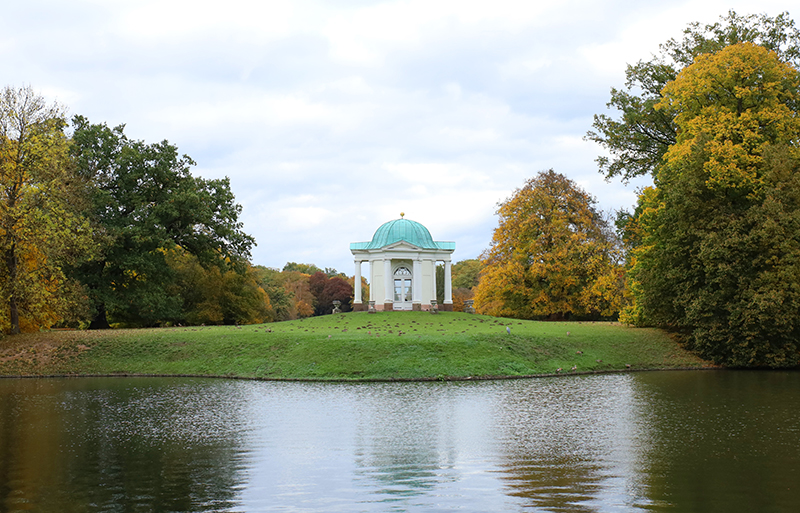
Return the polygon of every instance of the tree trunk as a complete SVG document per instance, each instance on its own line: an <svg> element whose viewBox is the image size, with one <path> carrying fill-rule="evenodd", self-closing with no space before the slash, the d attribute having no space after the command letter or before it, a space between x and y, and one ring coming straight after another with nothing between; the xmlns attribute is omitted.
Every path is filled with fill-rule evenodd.
<svg viewBox="0 0 800 513"><path fill-rule="evenodd" d="M19 311L17 301L16 287L18 279L18 273L15 246L13 243L6 253L6 264L8 272L8 280L11 290L9 299L10 331L11 334L20 334L20 328Z"/></svg>

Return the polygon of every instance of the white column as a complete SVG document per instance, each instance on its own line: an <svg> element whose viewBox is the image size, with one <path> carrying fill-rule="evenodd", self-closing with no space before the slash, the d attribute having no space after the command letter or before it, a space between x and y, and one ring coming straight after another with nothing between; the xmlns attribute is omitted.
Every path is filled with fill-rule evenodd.
<svg viewBox="0 0 800 513"><path fill-rule="evenodd" d="M394 303L393 294L394 290L391 259L385 258L384 261L384 272L385 298L384 303Z"/></svg>
<svg viewBox="0 0 800 513"><path fill-rule="evenodd" d="M444 304L452 304L452 294L451 271L451 264L450 260L445 260L444 289Z"/></svg>
<svg viewBox="0 0 800 513"><path fill-rule="evenodd" d="M361 268L362 260L355 260L354 288L354 304L362 304L361 296L362 292L361 275Z"/></svg>
<svg viewBox="0 0 800 513"><path fill-rule="evenodd" d="M412 281L412 304L421 304L421 294L422 276L421 261L418 259L413 260Z"/></svg>
<svg viewBox="0 0 800 513"><path fill-rule="evenodd" d="M433 300L437 300L437 287L436 274L437 262L435 259L432 263L433 268L432 269L432 298Z"/></svg>
<svg viewBox="0 0 800 513"><path fill-rule="evenodd" d="M375 301L374 294L374 275L373 271L374 265L374 261L370 259L369 264L369 285L370 283L369 292L369 301Z"/></svg>

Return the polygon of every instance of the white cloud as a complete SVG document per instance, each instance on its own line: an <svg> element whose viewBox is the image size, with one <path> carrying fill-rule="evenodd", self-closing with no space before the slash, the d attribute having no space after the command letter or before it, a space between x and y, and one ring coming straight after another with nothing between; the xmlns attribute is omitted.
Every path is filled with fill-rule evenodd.
<svg viewBox="0 0 800 513"><path fill-rule="evenodd" d="M581 139L591 125L592 114L604 112L609 87L623 85L625 64L648 58L668 37L678 37L690 21L712 22L733 7L740 13L767 12L773 16L786 8L776 1L693 2L680 0L638 4L623 0L549 2L461 0L324 1L312 0L210 2L206 0L49 1L31 0L5 6L6 26L0 38L6 85L28 84L94 122L126 123L129 136L153 142L168 139L199 162L195 172L208 177L228 176L242 206L245 229L258 239L253 262L281 268L287 261L304 261L352 272L349 242L369 239L377 226L404 213L427 226L437 240L456 240L456 259L475 257L489 245L497 204L539 171L551 168L568 176L598 198L601 208L611 210L633 204L636 184L606 183L593 162L602 149Z"/></svg>

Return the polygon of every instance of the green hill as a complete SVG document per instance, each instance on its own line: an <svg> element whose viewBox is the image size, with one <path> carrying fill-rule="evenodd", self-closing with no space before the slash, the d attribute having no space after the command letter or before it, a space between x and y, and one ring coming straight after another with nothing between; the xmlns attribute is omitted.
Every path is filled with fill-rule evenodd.
<svg viewBox="0 0 800 513"><path fill-rule="evenodd" d="M287 322L237 327L187 327L102 331L59 331L7 337L0 344L0 375L97 375L120 374L218 376L271 379L348 380L455 379L647 369L698 368L709 364L681 348L663 331L599 322L549 322L527 321L457 313L391 312L338 314Z"/></svg>

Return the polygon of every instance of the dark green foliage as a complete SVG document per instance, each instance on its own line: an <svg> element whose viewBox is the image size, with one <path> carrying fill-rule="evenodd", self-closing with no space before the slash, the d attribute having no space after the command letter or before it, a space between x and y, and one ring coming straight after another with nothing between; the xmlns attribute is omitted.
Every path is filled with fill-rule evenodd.
<svg viewBox="0 0 800 513"><path fill-rule="evenodd" d="M91 206L86 214L92 222L98 249L97 255L72 269L72 275L85 285L95 309L91 328L108 328L108 316L114 321L146 326L181 318L181 298L167 294L167 287L176 276L165 260L166 251L178 246L194 255L205 265L234 264L247 258L254 239L242 232L238 218L241 208L235 201L227 180L206 180L192 176L188 168L195 163L188 156L179 156L177 148L166 141L154 144L128 140L122 126L112 129L104 125L92 125L83 117L74 117L73 154L78 174L90 183Z"/></svg>
<svg viewBox="0 0 800 513"><path fill-rule="evenodd" d="M717 363L740 367L758 366L785 367L800 364L800 208L800 161L790 157L787 148L772 150L767 157L763 192L753 197L738 196L727 190L712 190L705 186L703 173L688 174L686 179L677 181L659 191L665 207L646 223L658 227L651 235L653 244L650 250L642 252L632 274L642 290L637 300L647 323L675 328L686 333L686 340L700 355Z"/></svg>
<svg viewBox="0 0 800 513"><path fill-rule="evenodd" d="M268 295L274 315L276 321L290 320L290 315L294 307L294 295L284 287L281 277L281 271L263 266L253 266L260 286Z"/></svg>
<svg viewBox="0 0 800 513"><path fill-rule="evenodd" d="M452 285L454 289L458 288L471 289L478 285L480 276L483 267L480 259L466 259L453 264L452 269Z"/></svg>

